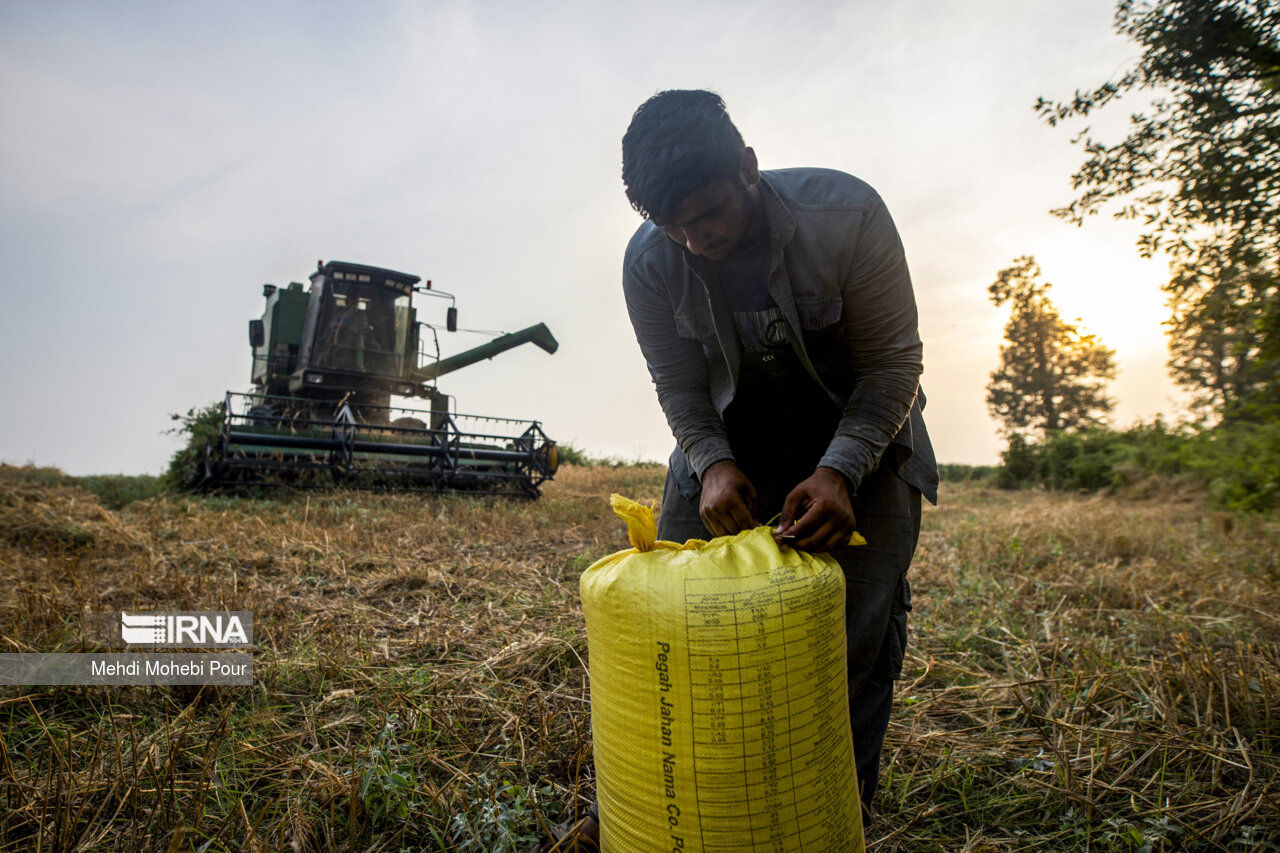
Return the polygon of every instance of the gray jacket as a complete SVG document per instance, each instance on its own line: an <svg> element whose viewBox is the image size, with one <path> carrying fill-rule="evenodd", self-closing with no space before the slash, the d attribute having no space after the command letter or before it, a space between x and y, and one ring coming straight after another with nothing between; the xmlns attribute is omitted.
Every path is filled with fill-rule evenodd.
<svg viewBox="0 0 1280 853"><path fill-rule="evenodd" d="M901 241L883 201L868 184L852 176L832 170L806 168L762 172L761 186L773 252L768 290L788 322L788 332L800 361L844 413L820 465L840 471L855 489L891 446L899 475L936 504L938 469L922 416L924 397L919 385L923 357L915 301ZM696 493L698 479L713 462L733 458L722 417L736 390L740 364L740 345L730 309L710 261L691 255L648 221L637 230L626 250L623 281L628 313L678 447L671 468L686 495Z"/></svg>

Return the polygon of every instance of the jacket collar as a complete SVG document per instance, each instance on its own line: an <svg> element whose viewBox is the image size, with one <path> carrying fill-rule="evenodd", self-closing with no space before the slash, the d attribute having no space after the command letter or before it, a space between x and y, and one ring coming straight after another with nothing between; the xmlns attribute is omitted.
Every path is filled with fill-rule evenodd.
<svg viewBox="0 0 1280 853"><path fill-rule="evenodd" d="M796 224L793 216L777 192L762 173L760 181L760 190L767 222L770 230L770 240L772 251L771 270L776 269L781 262L785 248L795 234Z"/></svg>

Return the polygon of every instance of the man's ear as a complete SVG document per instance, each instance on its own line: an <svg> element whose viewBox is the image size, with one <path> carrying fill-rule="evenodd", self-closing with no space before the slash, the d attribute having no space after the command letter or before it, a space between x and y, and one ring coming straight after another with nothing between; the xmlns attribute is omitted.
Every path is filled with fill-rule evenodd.
<svg viewBox="0 0 1280 853"><path fill-rule="evenodd" d="M749 187L754 186L760 181L760 174L757 159L754 150L750 147L745 147L742 153L740 163L740 177L744 184Z"/></svg>

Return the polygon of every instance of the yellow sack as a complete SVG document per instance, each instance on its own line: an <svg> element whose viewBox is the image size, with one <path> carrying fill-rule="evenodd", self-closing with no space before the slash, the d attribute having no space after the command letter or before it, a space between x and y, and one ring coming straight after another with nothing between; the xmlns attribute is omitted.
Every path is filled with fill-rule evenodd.
<svg viewBox="0 0 1280 853"><path fill-rule="evenodd" d="M585 571L580 583L589 644L593 734L603 849L606 853L786 851L863 851L864 844L848 711L843 574L835 559L778 547L768 526L705 542L694 539L682 545L657 540L652 510L614 494L610 503L626 522L633 548L604 558Z"/></svg>

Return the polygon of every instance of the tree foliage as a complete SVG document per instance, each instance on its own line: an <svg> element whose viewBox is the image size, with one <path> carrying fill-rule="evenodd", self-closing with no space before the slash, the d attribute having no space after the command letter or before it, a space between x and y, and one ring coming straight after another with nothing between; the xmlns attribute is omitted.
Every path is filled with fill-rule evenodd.
<svg viewBox="0 0 1280 853"><path fill-rule="evenodd" d="M1086 117L1125 94L1149 95L1149 105L1131 116L1128 136L1116 143L1102 142L1087 128L1075 138L1087 157L1072 179L1078 197L1053 213L1076 224L1104 209L1144 224L1138 248L1146 257L1163 250L1174 259L1174 275L1165 288L1170 298L1171 367L1175 380L1192 390L1202 410L1230 417L1256 410L1275 398L1280 349L1280 313L1277 286L1280 281L1280 4L1272 0L1119 0L1115 18L1116 30L1139 44L1143 51L1135 66L1094 89L1078 92L1066 102L1037 101L1036 110L1052 125L1069 118Z"/></svg>
<svg viewBox="0 0 1280 853"><path fill-rule="evenodd" d="M1266 0L1120 0L1115 17L1116 29L1144 47L1136 67L1090 91L1077 91L1071 101L1056 103L1040 98L1035 108L1051 125L1069 117L1086 116L1129 91L1146 90L1155 95L1148 110L1131 115L1129 136L1111 145L1092 137L1088 128L1075 140L1083 145L1088 158L1072 179L1080 197L1054 213L1077 223L1114 202L1123 203L1116 215L1139 219L1148 227L1140 245L1148 254L1165 247L1177 253L1195 252L1197 227L1204 226L1275 243L1275 222L1280 211L1280 4Z"/></svg>
<svg viewBox="0 0 1280 853"><path fill-rule="evenodd" d="M1174 276L1166 286L1172 316L1168 321L1171 357L1169 363L1174 380L1193 391L1193 404L1203 415L1220 414L1236 417L1249 414L1249 409L1260 401L1280 399L1280 353L1273 352L1277 342L1276 329L1266 327L1276 319L1277 276L1259 253L1207 247L1176 265Z"/></svg>
<svg viewBox="0 0 1280 853"><path fill-rule="evenodd" d="M987 290L996 306L1011 305L999 367L992 374L987 389L987 406L1010 436L1039 431L1046 437L1058 431L1076 429L1104 422L1115 403L1105 394L1106 382L1116 376L1114 353L1095 336L1081 332L1077 324L1065 322L1047 294L1052 285L1041 280L1041 271L1033 257L1027 256L1016 259L1013 265L1001 271Z"/></svg>

